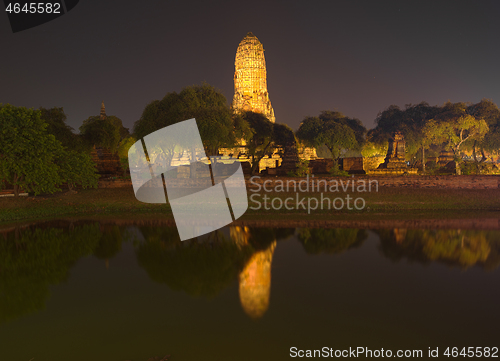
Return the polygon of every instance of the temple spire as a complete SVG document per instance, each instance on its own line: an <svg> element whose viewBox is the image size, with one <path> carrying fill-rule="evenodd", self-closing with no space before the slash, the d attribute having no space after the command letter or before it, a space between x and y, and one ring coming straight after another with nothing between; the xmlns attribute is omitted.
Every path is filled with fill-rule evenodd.
<svg viewBox="0 0 500 361"><path fill-rule="evenodd" d="M238 112L247 111L252 111L264 114L271 122L275 122L275 117L273 108L272 108L267 89L267 76L263 45L253 33L249 32L240 43L237 49L235 61L234 86L234 95L232 105L233 109Z"/></svg>
<svg viewBox="0 0 500 361"><path fill-rule="evenodd" d="M100 113L100 119L106 119L106 115L104 101L102 101Z"/></svg>

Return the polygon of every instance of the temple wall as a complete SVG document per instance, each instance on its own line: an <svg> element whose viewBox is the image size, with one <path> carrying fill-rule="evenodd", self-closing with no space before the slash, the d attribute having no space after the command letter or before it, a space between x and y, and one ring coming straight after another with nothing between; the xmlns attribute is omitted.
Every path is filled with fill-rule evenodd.
<svg viewBox="0 0 500 361"><path fill-rule="evenodd" d="M342 158L341 161L342 169L350 173L364 173L364 161L363 157L351 157L347 158Z"/></svg>

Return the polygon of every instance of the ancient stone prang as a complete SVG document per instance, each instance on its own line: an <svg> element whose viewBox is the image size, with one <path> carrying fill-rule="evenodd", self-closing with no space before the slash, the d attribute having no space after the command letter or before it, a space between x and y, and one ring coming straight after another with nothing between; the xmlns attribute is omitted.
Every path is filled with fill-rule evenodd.
<svg viewBox="0 0 500 361"><path fill-rule="evenodd" d="M395 132L393 137L389 139L389 143L388 150L385 160L379 167L379 169L404 169L408 168L405 158L405 143L403 135L400 131Z"/></svg>
<svg viewBox="0 0 500 361"><path fill-rule="evenodd" d="M267 89L267 76L263 45L256 36L249 32L243 39L238 46L235 60L234 87L235 90L232 104L232 108L236 111L252 111L264 114L271 122L275 122L275 117L273 108L272 108Z"/></svg>

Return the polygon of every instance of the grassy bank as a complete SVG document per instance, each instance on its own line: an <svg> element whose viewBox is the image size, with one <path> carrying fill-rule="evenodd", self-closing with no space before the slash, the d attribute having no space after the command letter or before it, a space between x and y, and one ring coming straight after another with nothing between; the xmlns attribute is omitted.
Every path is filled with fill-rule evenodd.
<svg viewBox="0 0 500 361"><path fill-rule="evenodd" d="M243 217L250 219L283 219L287 218L327 219L331 216L346 218L363 216L368 217L382 213L386 216L393 217L409 216L419 212L445 213L493 211L500 211L500 189L485 190L469 189L436 189L380 187L379 191L370 193L343 192L323 194L330 199L343 198L345 203L348 195L351 199L351 206L354 199L363 198L365 207L361 210L349 210L346 203L342 209L327 209L327 202L324 203L324 209L307 210L308 197L320 200L320 193L299 193L299 201L304 198L305 210L302 206L297 207L296 193L266 193L268 210L264 209L264 193L260 193L249 201L249 206L255 209L248 209ZM144 204L135 199L132 189L127 188L80 190L76 193L61 193L50 196L28 197L12 197L0 198L0 222L13 222L22 220L53 219L63 217L83 216L97 218L113 215L120 215L130 217L150 217L154 215L171 218L172 214L169 204ZM275 205L286 204L293 210L287 210L284 206L277 210L271 208L271 201L277 197L281 200L274 200ZM249 191L249 196L255 193ZM363 203L358 200L358 206ZM338 199L336 205L340 206Z"/></svg>

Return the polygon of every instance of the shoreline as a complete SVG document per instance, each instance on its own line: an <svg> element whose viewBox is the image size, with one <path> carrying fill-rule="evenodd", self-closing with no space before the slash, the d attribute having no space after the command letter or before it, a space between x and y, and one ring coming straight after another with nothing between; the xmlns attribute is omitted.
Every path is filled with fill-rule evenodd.
<svg viewBox="0 0 500 361"><path fill-rule="evenodd" d="M372 219L320 219L316 220L290 219L273 220L256 218L252 219L241 218L226 226L258 228L320 228L324 229L337 228L347 228L375 230L380 229L450 229L473 230L500 230L500 211L475 214L468 213L455 215L448 218L433 218L421 216L436 216L436 214L420 214L418 218L412 219L396 219L386 218L392 214L378 214ZM26 228L38 225L58 223L59 226L64 225L71 227L81 224L97 222L101 225L164 227L175 227L175 222L172 216L167 218L159 214L152 214L153 218L138 219L137 217L127 218L127 215L121 216L111 215L107 217L85 216L61 217L53 219L41 219L0 224L0 234L7 233L20 228Z"/></svg>

